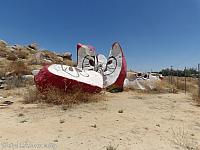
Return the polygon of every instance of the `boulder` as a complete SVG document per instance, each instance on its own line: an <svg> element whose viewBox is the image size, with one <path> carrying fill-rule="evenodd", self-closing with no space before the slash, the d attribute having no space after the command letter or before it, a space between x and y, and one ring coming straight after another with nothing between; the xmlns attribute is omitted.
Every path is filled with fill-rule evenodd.
<svg viewBox="0 0 200 150"><path fill-rule="evenodd" d="M38 50L38 44L34 43L31 44L27 46L30 48L36 50Z"/></svg>
<svg viewBox="0 0 200 150"><path fill-rule="evenodd" d="M0 47L6 47L7 45L7 43L5 41L1 40L0 41Z"/></svg>
<svg viewBox="0 0 200 150"><path fill-rule="evenodd" d="M0 78L0 85L4 83L5 81L6 80L1 80Z"/></svg>
<svg viewBox="0 0 200 150"><path fill-rule="evenodd" d="M68 52L65 52L63 55L63 59L65 59L72 60L72 53Z"/></svg>
<svg viewBox="0 0 200 150"><path fill-rule="evenodd" d="M129 80L126 78L124 81L124 85L123 86L124 88L128 88L129 84Z"/></svg>
<svg viewBox="0 0 200 150"><path fill-rule="evenodd" d="M8 53L7 59L10 60L14 61L18 59L18 58L15 54L11 53L9 55Z"/></svg>
<svg viewBox="0 0 200 150"><path fill-rule="evenodd" d="M22 46L17 44L15 44L11 46L7 46L15 50L18 50L22 48Z"/></svg>
<svg viewBox="0 0 200 150"><path fill-rule="evenodd" d="M6 78L4 77L2 77L1 80L6 80Z"/></svg>
<svg viewBox="0 0 200 150"><path fill-rule="evenodd" d="M46 59L44 59L44 64L48 65L46 64L52 64L53 63L52 60Z"/></svg>
<svg viewBox="0 0 200 150"><path fill-rule="evenodd" d="M63 57L57 56L57 59L62 62L64 61Z"/></svg>
<svg viewBox="0 0 200 150"><path fill-rule="evenodd" d="M7 89L8 87L8 85L6 84L2 84L1 86L0 84L0 89Z"/></svg>

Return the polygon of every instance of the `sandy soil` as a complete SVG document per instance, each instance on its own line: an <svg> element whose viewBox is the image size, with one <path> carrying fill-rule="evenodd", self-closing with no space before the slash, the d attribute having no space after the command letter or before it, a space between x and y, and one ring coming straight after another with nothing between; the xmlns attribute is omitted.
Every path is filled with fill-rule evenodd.
<svg viewBox="0 0 200 150"><path fill-rule="evenodd" d="M16 91L14 92L6 93L6 98L0 98L0 101L9 100L15 102L11 105L7 106L0 105L0 150L39 150L37 149L46 150L112 150L111 147L120 150L162 150L185 149L200 149L199 144L200 146L200 107L195 106L190 96L182 93L176 94L144 94L132 92L126 92L114 94L107 93L107 100L96 103L82 104L71 109L64 110L57 106L51 107L43 106L39 106L35 104L22 104L22 97L19 93L22 91ZM0 90L0 96L5 96L5 91Z"/></svg>

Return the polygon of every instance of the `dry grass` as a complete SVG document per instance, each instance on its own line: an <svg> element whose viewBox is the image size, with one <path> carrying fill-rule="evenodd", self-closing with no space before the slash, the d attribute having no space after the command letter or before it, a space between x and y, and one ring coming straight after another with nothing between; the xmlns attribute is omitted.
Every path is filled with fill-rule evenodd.
<svg viewBox="0 0 200 150"><path fill-rule="evenodd" d="M107 147L106 145L106 150L117 150L118 146L119 145L115 146L109 145Z"/></svg>
<svg viewBox="0 0 200 150"><path fill-rule="evenodd" d="M191 137L193 134L189 134L189 132L187 132L183 129L185 128L179 128L178 131L177 129L175 133L175 130L172 129L172 142L177 145L183 148L183 149L190 150L200 150L200 147L196 145L198 144L194 141L193 140Z"/></svg>
<svg viewBox="0 0 200 150"><path fill-rule="evenodd" d="M199 93L198 80L197 78L187 77L186 80L186 92L190 93L192 96L192 97L199 106L200 104L200 98ZM172 81L174 81L173 83L177 88L177 89L181 90L185 90L185 78L183 77L179 77L178 79L178 83L177 81L177 77Z"/></svg>
<svg viewBox="0 0 200 150"><path fill-rule="evenodd" d="M0 42L0 56L2 57L6 57L8 53L8 49L7 49L5 44L4 46L4 44Z"/></svg>
<svg viewBox="0 0 200 150"><path fill-rule="evenodd" d="M178 91L176 87L176 86L170 84L164 80L156 82L154 91L160 93L167 93L165 92L173 93L177 93Z"/></svg>
<svg viewBox="0 0 200 150"><path fill-rule="evenodd" d="M139 93L152 94L167 93L177 93L178 91L175 85L173 85L169 84L166 80L161 80L163 81L159 81L155 82L154 87L154 89L150 89L149 86L146 85L145 88L145 90L139 90L133 88L135 87L131 86L130 86L124 89L124 91L137 91Z"/></svg>
<svg viewBox="0 0 200 150"><path fill-rule="evenodd" d="M191 91L195 88L197 88L198 84L198 80L195 78L187 77L186 80L186 91L192 92ZM177 89L181 90L185 90L185 78L183 77L178 77L178 81L177 83L177 78L175 79L174 80L173 84L176 85Z"/></svg>
<svg viewBox="0 0 200 150"><path fill-rule="evenodd" d="M4 77L6 72L6 68L1 68L0 66L0 78Z"/></svg>
<svg viewBox="0 0 200 150"><path fill-rule="evenodd" d="M67 93L63 90L52 87L47 88L45 91L41 92L34 87L29 87L28 86L27 91L24 97L24 102L27 103L44 103L56 105L65 105L65 108L71 107L76 104L92 102L96 102L100 100L105 100L105 94L104 92L96 94L94 94L83 92L79 90L75 89L72 91L68 91Z"/></svg>

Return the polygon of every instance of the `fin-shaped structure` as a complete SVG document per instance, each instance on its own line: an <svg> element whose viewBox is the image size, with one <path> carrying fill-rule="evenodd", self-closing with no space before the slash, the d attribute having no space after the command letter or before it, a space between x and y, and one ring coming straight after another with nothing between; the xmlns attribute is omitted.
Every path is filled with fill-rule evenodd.
<svg viewBox="0 0 200 150"><path fill-rule="evenodd" d="M112 89L116 89L123 90L123 87L124 81L126 77L127 71L127 67L126 60L123 53L122 49L119 43L115 42L112 46L112 49L110 50L110 54L107 62L105 71L104 72L104 87L105 87L112 90Z"/></svg>

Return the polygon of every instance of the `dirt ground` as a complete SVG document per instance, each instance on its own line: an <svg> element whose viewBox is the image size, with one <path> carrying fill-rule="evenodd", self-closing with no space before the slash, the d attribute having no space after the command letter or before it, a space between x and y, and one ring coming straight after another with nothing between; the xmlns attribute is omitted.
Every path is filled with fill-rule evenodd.
<svg viewBox="0 0 200 150"><path fill-rule="evenodd" d="M20 101L23 101L20 89L8 92L0 90L0 102L7 100L15 102L8 106L0 105L0 150L34 150L38 149L45 150L175 150L179 149L200 150L200 107L196 107L190 96L183 93L175 94L143 94L130 91L126 92L112 94L110 93L106 93L107 100L97 102L97 103L82 104L70 109L64 110L57 106L50 107L33 104L24 104Z"/></svg>

